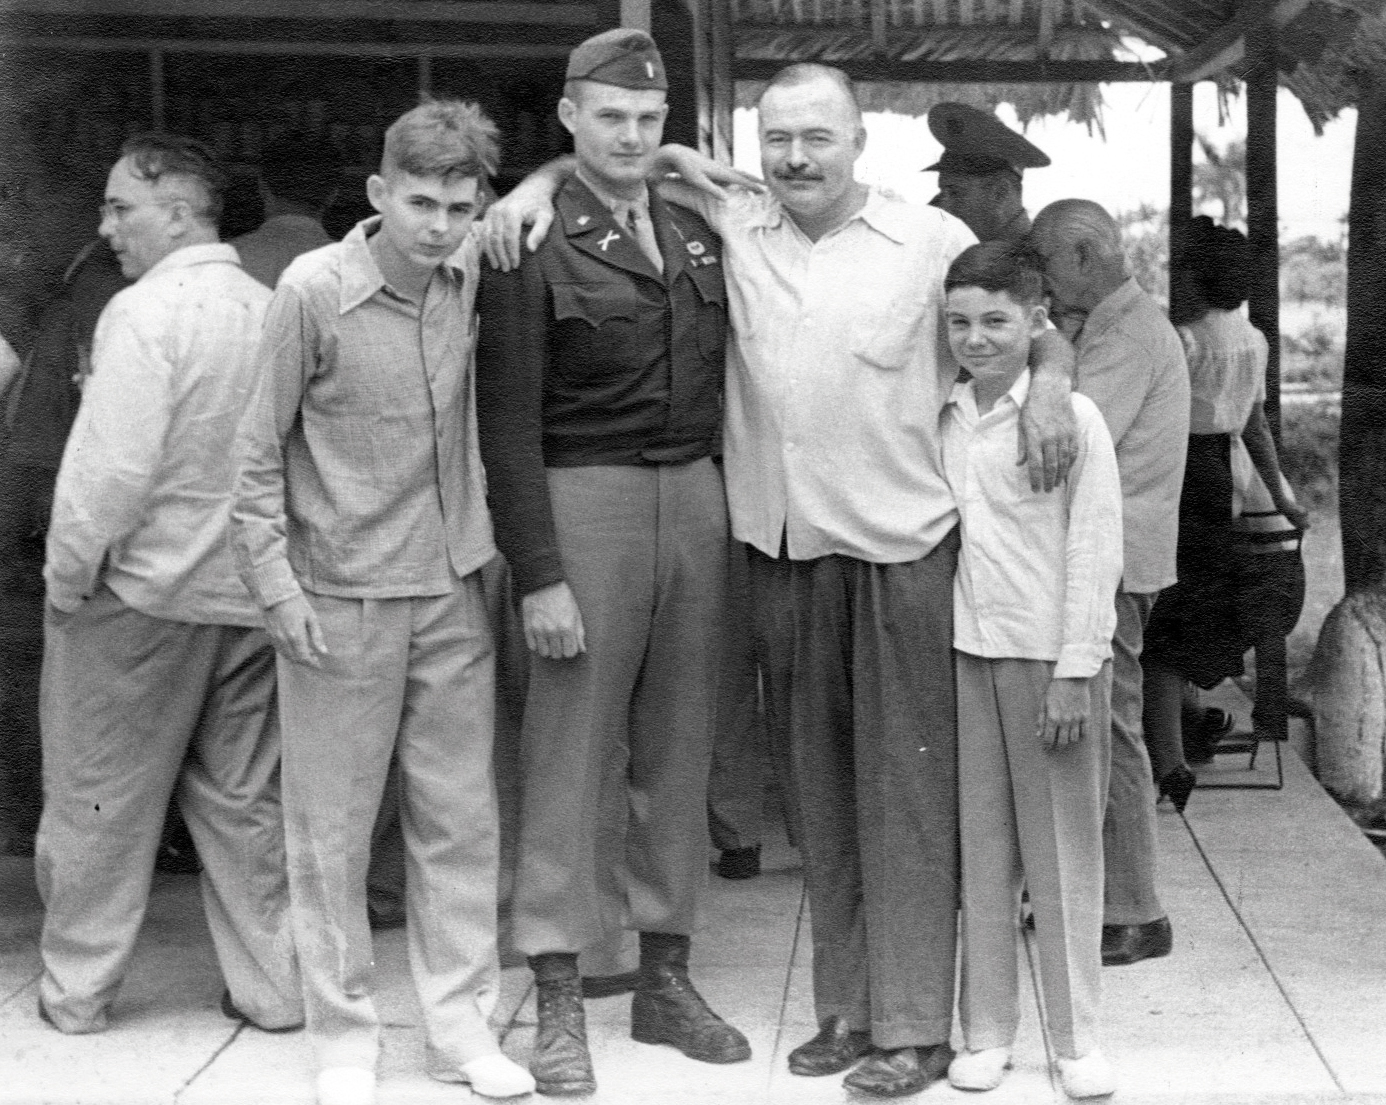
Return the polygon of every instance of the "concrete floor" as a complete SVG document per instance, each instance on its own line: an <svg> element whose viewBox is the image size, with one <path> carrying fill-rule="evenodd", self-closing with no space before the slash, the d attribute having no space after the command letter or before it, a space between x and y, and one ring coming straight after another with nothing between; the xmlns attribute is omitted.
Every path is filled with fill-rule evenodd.
<svg viewBox="0 0 1386 1105"><path fill-rule="evenodd" d="M1386 863L1320 790L1296 755L1288 753L1284 791L1198 791L1183 818L1160 806L1162 893L1175 926L1174 956L1105 972L1105 1048L1119 1070L1121 1103L1243 1105L1253 1103L1386 1103ZM136 962L104 1035L66 1038L45 1027L35 1015L40 913L29 860L0 859L0 1102L203 1105L311 1102L312 1069L303 1035L274 1036L232 1025L216 1010L221 985L191 877L158 876ZM629 998L589 1002L589 1026L600 1089L592 1105L809 1105L847 1101L838 1076L807 1080L787 1074L784 1055L813 1032L806 914L795 853L781 842L769 848L765 875L741 884L712 878L695 953L695 978L713 1005L748 1034L754 1059L728 1068L698 1064L671 1050L635 1044L627 1035ZM381 1105L463 1102L472 1098L467 1088L432 1083L423 1073L423 1048L399 930L377 941L378 990L386 1028L381 1071ZM1046 1042L1032 982L1028 982L1015 1069L1001 1088L983 1099L936 1083L920 1096L923 1101L1038 1105L1065 1100L1048 1072ZM507 1052L523 1062L532 1043L534 1011L527 970L508 969L497 1024ZM1203 776L1234 780L1244 758L1224 757ZM1032 949L1020 939L1017 950L1030 981ZM1263 781L1274 760L1264 752L1258 772Z"/></svg>

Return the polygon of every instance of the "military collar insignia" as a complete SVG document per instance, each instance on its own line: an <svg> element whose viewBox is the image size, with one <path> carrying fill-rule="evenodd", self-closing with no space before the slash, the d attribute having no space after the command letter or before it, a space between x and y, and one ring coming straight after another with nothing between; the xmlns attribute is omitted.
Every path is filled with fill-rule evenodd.
<svg viewBox="0 0 1386 1105"><path fill-rule="evenodd" d="M613 230L608 232L597 244L604 253L612 243L620 240L622 236Z"/></svg>
<svg viewBox="0 0 1386 1105"><path fill-rule="evenodd" d="M708 254L706 245L699 240L689 238L677 222L671 222L672 227L684 244L686 250L690 257L690 264L694 266L715 264L719 261L716 256Z"/></svg>
<svg viewBox="0 0 1386 1105"><path fill-rule="evenodd" d="M588 215L580 215L576 221L578 226L584 227L591 222L591 217Z"/></svg>

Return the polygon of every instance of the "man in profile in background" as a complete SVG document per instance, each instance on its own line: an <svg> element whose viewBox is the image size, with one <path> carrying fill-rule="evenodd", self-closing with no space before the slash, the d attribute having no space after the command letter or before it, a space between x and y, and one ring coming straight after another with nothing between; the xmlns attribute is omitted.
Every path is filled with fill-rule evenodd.
<svg viewBox="0 0 1386 1105"><path fill-rule="evenodd" d="M102 1031L133 953L146 902L165 811L173 788L202 860L203 903L226 985L221 1007L228 1016L273 1031L301 1025L303 1010L288 911L273 650L251 596L237 578L227 539L237 427L256 387L256 346L271 294L241 270L234 250L217 239L225 175L200 142L157 133L129 139L109 176L99 229L133 285L111 298L96 327L91 370L57 478L44 574L47 592L41 706L45 803L36 844L36 880L47 911L41 941L40 1017L65 1034Z"/></svg>
<svg viewBox="0 0 1386 1105"><path fill-rule="evenodd" d="M1022 170L1049 166L1050 158L1027 139L1004 125L992 114L961 103L947 102L935 106L927 113L930 132L945 149L939 160L923 171L937 171L939 192L931 203L963 221L980 241L1003 240L1019 245L1030 229L1030 221L1022 203Z"/></svg>
<svg viewBox="0 0 1386 1105"><path fill-rule="evenodd" d="M259 189L266 217L258 228L231 241L246 272L273 290L288 264L301 254L331 243L332 239L323 228L322 218L335 199L341 176L341 156L334 143L306 132L288 132L266 145L261 162Z"/></svg>

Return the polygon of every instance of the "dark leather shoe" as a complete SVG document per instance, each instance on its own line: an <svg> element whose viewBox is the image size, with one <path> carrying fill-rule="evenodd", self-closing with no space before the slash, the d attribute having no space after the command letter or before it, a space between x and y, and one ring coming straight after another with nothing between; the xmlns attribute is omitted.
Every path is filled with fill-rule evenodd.
<svg viewBox="0 0 1386 1105"><path fill-rule="evenodd" d="M1162 917L1150 922L1134 925L1103 925L1101 948L1103 966L1130 965L1145 959L1168 956L1172 949L1172 928L1168 917Z"/></svg>
<svg viewBox="0 0 1386 1105"><path fill-rule="evenodd" d="M1160 798L1168 797L1177 812L1182 814L1193 791L1197 784L1197 777L1187 766L1179 765L1168 772L1160 779L1158 789Z"/></svg>
<svg viewBox="0 0 1386 1105"><path fill-rule="evenodd" d="M755 846L746 848L730 849L721 852L716 868L716 873L722 878L730 880L742 880L757 877L761 874L761 846Z"/></svg>
<svg viewBox="0 0 1386 1105"><path fill-rule="evenodd" d="M895 1049L877 1048L844 1079L844 1087L877 1097L896 1097L918 1092L933 1082L945 1076L954 1054L950 1046L945 1043L920 1048L910 1047Z"/></svg>
<svg viewBox="0 0 1386 1105"><path fill-rule="evenodd" d="M538 1093L553 1096L591 1095L597 1089L587 1042L580 980L575 977L538 982L536 987L538 1022L534 1052L530 1064Z"/></svg>
<svg viewBox="0 0 1386 1105"><path fill-rule="evenodd" d="M297 1031L304 1027L302 1023L276 1027L266 1027L261 1025L235 1006L228 989L223 989L220 1001L220 1010L225 1017L232 1020L268 1033L279 1034Z"/></svg>
<svg viewBox="0 0 1386 1105"><path fill-rule="evenodd" d="M636 989L639 975L638 971L633 970L627 972L605 975L583 976L581 980L582 996L586 999L598 999L630 993Z"/></svg>
<svg viewBox="0 0 1386 1105"><path fill-rule="evenodd" d="M833 1016L822 1021L819 1032L811 1039L792 1050L787 1058L790 1072L796 1075L815 1077L839 1073L848 1069L862 1056L871 1050L870 1030L852 1030L843 1017Z"/></svg>
<svg viewBox="0 0 1386 1105"><path fill-rule="evenodd" d="M731 1063L751 1058L751 1049L745 1036L712 1011L693 986L685 968L667 963L642 963L639 985L632 1003L631 1036L638 1042L653 1044L670 1044L692 1059L712 1063Z"/></svg>

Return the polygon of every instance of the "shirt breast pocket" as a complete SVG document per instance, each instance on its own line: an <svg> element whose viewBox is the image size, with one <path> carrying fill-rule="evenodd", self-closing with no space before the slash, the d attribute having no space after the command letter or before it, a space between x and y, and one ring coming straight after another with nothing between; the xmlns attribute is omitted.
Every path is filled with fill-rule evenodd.
<svg viewBox="0 0 1386 1105"><path fill-rule="evenodd" d="M575 378L611 375L639 357L641 305L628 285L612 283L556 283L551 285L554 324L551 340L551 351L555 362L566 370L565 374Z"/></svg>
<svg viewBox="0 0 1386 1105"><path fill-rule="evenodd" d="M909 362L919 342L925 340L922 314L925 309L919 298L911 299L897 297L884 303L865 304L857 312L851 331L851 349L857 357L876 368L888 370L900 370Z"/></svg>

